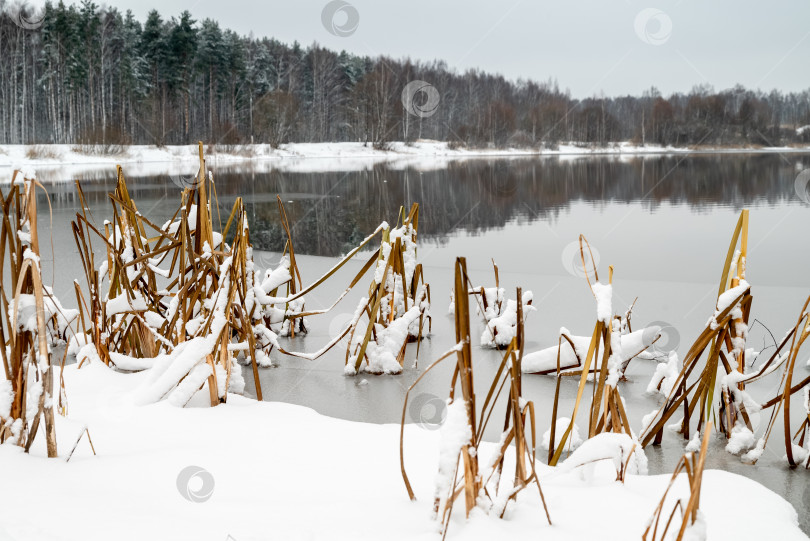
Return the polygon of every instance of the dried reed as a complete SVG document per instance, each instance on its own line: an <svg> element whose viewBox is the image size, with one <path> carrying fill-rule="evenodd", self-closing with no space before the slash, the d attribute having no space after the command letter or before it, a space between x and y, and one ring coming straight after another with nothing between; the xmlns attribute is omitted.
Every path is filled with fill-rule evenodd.
<svg viewBox="0 0 810 541"><path fill-rule="evenodd" d="M448 408L453 408L461 414L457 417L448 415L448 423L458 422L459 426L443 427L442 460L440 460L438 478L449 481L444 485L437 483L434 501L434 513L442 525L442 535L446 535L454 503L463 493L467 517L475 506L483 506L479 497L484 496L488 499L490 509L502 517L507 503L516 499L518 493L533 482L537 487L550 525L551 521L535 468L536 448L535 411L533 402L524 400L522 396L522 374L520 366L524 342L524 325L522 305L518 305L517 332L508 346L484 401L481 411L477 413L470 339L469 308L470 283L464 258L457 258L455 267L454 306L456 345L427 368L407 391L402 413L400 447L401 470L406 489L411 499L416 499L404 466L404 427L409 395L422 378L441 362L455 354L456 363L451 382ZM481 469L478 452L487 425L500 395L508 382L509 388L502 439L490 467ZM494 507L491 493L498 494L505 457L512 444L515 452L515 470L513 484L501 508ZM463 442L458 440L458 429L464 434ZM517 298L523 297L518 287ZM462 394L456 397L457 389Z"/></svg>
<svg viewBox="0 0 810 541"><path fill-rule="evenodd" d="M5 378L0 382L3 396L11 395L11 402L0 411L0 443L10 441L29 450L38 432L39 424L43 419L48 457L57 457L57 447L52 395L53 389L53 369L50 346L58 338L63 337L70 318L62 309L51 290L43 285L39 253L36 188L41 186L34 179L24 178L18 183L19 170L14 172L6 195L0 190L3 218L0 234L0 347ZM11 283L6 282L7 275Z"/></svg>

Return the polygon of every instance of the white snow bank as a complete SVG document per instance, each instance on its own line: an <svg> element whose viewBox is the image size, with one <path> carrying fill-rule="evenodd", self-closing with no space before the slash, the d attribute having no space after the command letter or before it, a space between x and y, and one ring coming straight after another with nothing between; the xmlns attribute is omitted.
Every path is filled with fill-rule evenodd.
<svg viewBox="0 0 810 541"><path fill-rule="evenodd" d="M206 155L207 165L215 168L232 167L295 172L346 171L369 169L376 163L389 162L393 168L410 167L426 170L445 167L450 160L484 157L554 156L569 157L596 155L614 155L621 156L690 153L735 153L806 152L808 148L779 147L752 149L706 148L702 149L667 147L652 145L640 146L625 142L612 143L601 148L579 143L563 143L556 150L517 148L495 149L474 149L452 148L444 141L421 140L413 143L391 142L384 151L360 142L318 143L286 143L275 149L266 144L240 146L234 149L219 149ZM37 149L27 145L0 145L0 183L8 183L12 168L29 169L36 168L39 181L72 179L84 173L108 169L120 163L130 176L167 175L167 184L171 178L194 176L198 170L197 145L185 145L158 147L151 145L133 145L125 147L122 154L111 155L77 152L75 145L55 145L37 145ZM28 158L29 151L36 155L39 149L39 157Z"/></svg>
<svg viewBox="0 0 810 541"><path fill-rule="evenodd" d="M558 417L556 422L554 443L553 447L556 449L560 442L562 437L570 423L570 418L566 417ZM566 449L574 450L582 444L582 440L579 426L575 423L566 443ZM552 447L550 446L551 432L551 427L542 435L542 445L543 449L548 450Z"/></svg>
<svg viewBox="0 0 810 541"><path fill-rule="evenodd" d="M630 474L641 475L647 475L647 461L646 456L639 442L622 433L603 433L595 436L582 443L557 469L556 474L571 472L580 468L584 479L592 479L594 475L596 464L603 461L612 462L617 474L623 471Z"/></svg>
<svg viewBox="0 0 810 541"><path fill-rule="evenodd" d="M175 541L258 541L263 539L353 541L436 541L436 522L431 520L434 484L441 441L440 433L409 425L405 427L405 464L418 501L409 502L398 465L399 425L375 425L328 418L303 407L281 403L262 403L230 394L226 405L176 408L164 401L139 407L120 399L147 379L147 373L121 374L99 363L87 363L78 371L75 365L65 369L70 419L58 418L57 432L60 454L65 455L75 443L76 427L87 423L98 456L93 457L86 439L81 440L70 462L45 458L44 438L37 438L29 456L16 446L0 445L0 509L4 509L1 533L17 541L50 539L90 541L168 539ZM575 472L552 475L552 469L538 462L537 469L554 526L548 526L537 491L524 489L507 508L504 520L479 512L465 520L462 501L456 505L447 539L477 541L508 540L639 539L671 476L627 476L624 484L616 482L613 463L602 461L588 483ZM746 477L711 469L704 474L700 501L709 539L807 541L798 528L796 511L779 496ZM671 491L676 498L687 496L686 480L682 475ZM479 454L491 456L496 446L484 443ZM756 506L729 505L729 495ZM514 471L509 455L503 472ZM59 505L41 505L43 495ZM207 395L197 404L195 397L189 405L207 405Z"/></svg>

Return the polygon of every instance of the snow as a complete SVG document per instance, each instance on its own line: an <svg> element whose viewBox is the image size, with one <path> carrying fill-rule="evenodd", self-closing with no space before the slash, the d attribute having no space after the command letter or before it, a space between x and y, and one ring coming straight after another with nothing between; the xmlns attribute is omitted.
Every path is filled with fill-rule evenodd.
<svg viewBox="0 0 810 541"><path fill-rule="evenodd" d="M386 327L376 323L377 342L370 341L366 349L369 359L368 365L364 361L361 365L361 370L374 374L398 374L403 370L397 358L408 338L408 329L412 322L418 320L421 312L419 306L413 306L402 316L396 319Z"/></svg>
<svg viewBox="0 0 810 541"><path fill-rule="evenodd" d="M757 442L754 448L743 455L742 457L742 461L751 463L756 462L760 458L764 451L765 441L765 437L760 437Z"/></svg>
<svg viewBox="0 0 810 541"><path fill-rule="evenodd" d="M810 456L810 451L802 446L792 443L792 450L793 458L795 463L800 464L804 463ZM787 459L787 454L783 458L786 463L789 463Z"/></svg>
<svg viewBox="0 0 810 541"><path fill-rule="evenodd" d="M639 442L626 434L620 433L603 433L595 436L582 443L556 470L554 474L567 473L582 468L581 472L584 479L589 480L594 479L596 463L603 461L611 462L617 474L624 470L626 464L626 473L641 475L647 475L647 458Z"/></svg>
<svg viewBox="0 0 810 541"><path fill-rule="evenodd" d="M556 449L569 425L571 420L567 417L558 417L555 429L555 435L554 448ZM577 448L582 444L582 440L579 426L575 423L566 444L566 449L573 450ZM551 428L550 428L542 435L542 448L549 451L550 448Z"/></svg>
<svg viewBox="0 0 810 541"><path fill-rule="evenodd" d="M148 307L142 294L137 289L134 293L134 298L130 300L129 298L129 294L125 291L119 295L107 301L106 306L106 315L109 317L117 314L136 311L141 312L146 311Z"/></svg>
<svg viewBox="0 0 810 541"><path fill-rule="evenodd" d="M684 531L683 541L705 541L708 539L707 530L707 526L705 516L699 509L694 523L688 524Z"/></svg>
<svg viewBox="0 0 810 541"><path fill-rule="evenodd" d="M292 280L292 277L290 271L290 262L288 257L284 255L276 269L266 269L264 280L261 283L261 291L266 295L268 295L282 285Z"/></svg>
<svg viewBox="0 0 810 541"><path fill-rule="evenodd" d="M135 371L144 370L152 367L155 362L155 358L145 358L133 357L113 351L108 352L111 360L117 369L127 371Z"/></svg>
<svg viewBox="0 0 810 541"><path fill-rule="evenodd" d="M69 326L79 315L79 311L75 309L66 309L54 295L51 288L43 285L43 300L44 316L46 325L52 331L56 331L59 335L63 335ZM16 322L18 329L36 333L37 327L37 317L36 300L34 294L20 294L16 306L17 316L15 321L14 315L15 303L11 301L8 306L8 322ZM54 329L51 320L56 315L56 328ZM55 338L51 334L51 341Z"/></svg>
<svg viewBox="0 0 810 541"><path fill-rule="evenodd" d="M718 298L717 305L716 316L727 309L732 303L746 291L750 289L750 285L744 280L740 280L740 282L737 286L730 288L721 294Z"/></svg>
<svg viewBox="0 0 810 541"><path fill-rule="evenodd" d="M621 342L621 322L615 319L612 328L610 338L610 353L608 361L608 376L606 380L606 385L615 388L618 384L619 380L622 375L622 368L621 368L623 353Z"/></svg>
<svg viewBox="0 0 810 541"><path fill-rule="evenodd" d="M194 366L185 378L180 381L175 388L169 395L169 403L178 407L182 407L186 405L197 391L213 373L210 365L206 363Z"/></svg>
<svg viewBox="0 0 810 541"><path fill-rule="evenodd" d="M732 433L725 448L727 451L733 454L738 454L754 447L756 443L755 437L751 430L746 427L742 422L737 422L732 429Z"/></svg>
<svg viewBox="0 0 810 541"><path fill-rule="evenodd" d="M35 370L29 370L28 375L28 383L26 386L26 395L25 399L26 403L26 419L33 419L36 417L38 410L40 397L42 396L43 386L41 379L36 380L34 378L36 374Z"/></svg>
<svg viewBox="0 0 810 541"><path fill-rule="evenodd" d="M480 339L480 345L484 347L501 348L507 347L517 332L517 300L509 299L504 302L504 289L488 288L483 290L487 298L486 314L482 314L485 320L485 328ZM524 321L532 311L537 310L531 305L532 297L532 292L528 291L523 294L523 303Z"/></svg>
<svg viewBox="0 0 810 541"><path fill-rule="evenodd" d="M177 386L177 391L180 396L187 394L187 388L180 389L177 383L187 375L190 374L197 365L204 362L206 355L210 354L213 349L213 334L205 337L195 337L178 345L170 355L163 355L156 358L153 367L146 371L148 379L138 391L135 398L135 403L140 405L160 401ZM171 402L178 405L178 398Z"/></svg>
<svg viewBox="0 0 810 541"><path fill-rule="evenodd" d="M346 171L372 168L376 163L387 162L394 167L414 167L426 170L446 166L448 161L484 157L554 156L569 157L596 155L643 155L752 152L761 153L778 152L782 153L805 152L808 148L794 147L738 148L695 148L649 145L641 146L626 142L618 142L599 147L573 142L561 143L556 150L526 148L480 149L451 148L445 141L421 140L413 143L391 142L384 151L359 142L319 143L286 143L275 149L268 145L245 145L236 152L229 153L221 149L208 153L206 157L207 165L214 168L234 167L269 168L287 172ZM49 177L74 178L79 172L91 170L106 170L119 164L124 165L130 176L165 175L167 184L172 182L171 177L196 175L198 171L197 146L193 145L163 146L137 145L127 146L122 154L113 155L87 154L74 151L73 145L38 145L49 149L44 155L56 157L28 159L26 155L31 147L24 145L0 145L0 182L9 182L11 168L37 169L39 181L48 181Z"/></svg>
<svg viewBox="0 0 810 541"><path fill-rule="evenodd" d="M639 352L651 345L660 332L660 327L654 326L629 333L620 336L620 345L619 360L624 363L637 356ZM557 345L524 355L521 366L523 372L533 373L551 370L557 371L557 352L560 347ZM560 368L573 367L578 370L578 361L576 355L569 342L563 338L560 353ZM568 335L567 330L562 329L560 334L567 334L582 357L583 362L592 337ZM601 341L597 347L596 358L601 360Z"/></svg>
<svg viewBox="0 0 810 541"><path fill-rule="evenodd" d="M417 500L408 500L397 461L400 425L378 425L328 418L301 406L282 403L261 403L229 393L227 403L220 406L176 408L164 401L136 407L124 399L148 379L148 373L121 374L97 362L67 366L64 374L70 402L68 419L57 415L57 436L61 456L68 454L86 424L98 456L94 456L84 435L69 462L45 458L44 438L37 438L29 456L16 446L0 445L2 536L19 541L60 539L86 541L168 539L179 541L257 541L263 539L353 541L403 540L432 541L438 539L435 521L431 519L438 459L447 439L438 431L424 430L413 424L405 427L406 466ZM507 506L504 519L476 511L466 521L462 501L457 502L448 532L447 540L490 541L494 539L563 541L577 539L638 540L669 482L670 475L627 475L624 483L617 482L613 459L625 457L629 438L613 434L588 441L589 456L581 454L559 473L538 461L536 465L553 524L548 525L536 490L524 490ZM703 476L700 505L708 539L807 541L797 526L797 512L781 497L746 477L709 469ZM575 462L608 456L594 465L589 479L583 480ZM681 474L670 492L674 498L688 498L688 484ZM484 442L479 449L484 464L494 453L497 445ZM729 505L729 494L752 505ZM189 405L205 405L207 394L193 399ZM58 505L38 506L44 495ZM513 471L510 452L503 472ZM451 452L463 438L454 439ZM462 416L461 400L455 415Z"/></svg>
<svg viewBox="0 0 810 541"><path fill-rule="evenodd" d="M669 396L676 382L681 370L681 367L677 353L671 351L668 355L667 360L656 365L655 371L647 387L646 392L651 393L660 392L665 398Z"/></svg>
<svg viewBox="0 0 810 541"><path fill-rule="evenodd" d="M14 397L12 382L9 380L5 379L0 381L0 419L5 419L9 417Z"/></svg>
<svg viewBox="0 0 810 541"><path fill-rule="evenodd" d="M467 418L467 404L464 400L460 399L446 405L447 416L439 431L441 438L441 443L439 451L438 468L434 497L441 501L439 509L443 509L446 501L453 488L462 448L471 444L472 436L472 431Z"/></svg>
<svg viewBox="0 0 810 541"><path fill-rule="evenodd" d="M592 290L597 302L597 319L608 325L613 315L612 308L612 285L608 284L603 284L597 282L592 285Z"/></svg>

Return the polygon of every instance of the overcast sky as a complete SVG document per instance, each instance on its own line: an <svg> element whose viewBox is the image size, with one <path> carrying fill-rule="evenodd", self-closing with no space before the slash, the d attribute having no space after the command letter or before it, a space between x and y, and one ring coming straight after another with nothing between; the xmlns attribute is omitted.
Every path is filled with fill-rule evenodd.
<svg viewBox="0 0 810 541"><path fill-rule="evenodd" d="M459 70L476 67L512 78L555 79L577 98L602 93L607 95L638 94L654 85L664 93L690 90L694 84L709 83L719 90L741 82L745 87L794 91L810 88L810 0L702 1L658 2L622 0L563 1L513 0L348 0L360 18L356 30L345 38L330 34L322 23L322 12L328 0L120 0L107 3L123 10L130 9L141 21L152 8L167 18L189 9L197 20L212 18L240 33L274 37L284 42L317 43L334 49L375 56L381 54L425 60L442 59ZM348 22L346 10L335 14L338 27Z"/></svg>

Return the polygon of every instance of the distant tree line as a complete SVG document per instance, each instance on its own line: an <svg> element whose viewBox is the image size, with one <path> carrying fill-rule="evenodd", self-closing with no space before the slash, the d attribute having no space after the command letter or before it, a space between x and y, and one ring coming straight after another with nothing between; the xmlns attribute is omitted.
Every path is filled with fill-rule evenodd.
<svg viewBox="0 0 810 541"><path fill-rule="evenodd" d="M776 145L810 141L810 105L810 89L796 93L735 88L718 92L705 85L665 97L653 87L641 96L574 98L555 82L515 81L473 69L460 74L439 60L427 63L333 52L318 45L283 44L274 39L241 36L210 19L196 21L188 11L167 20L153 10L143 23L127 12L85 1L79 5L46 3L41 26L31 30L14 23L7 0L0 0L0 143L143 144L183 144L199 140L223 144L341 141L360 141L379 146L395 140L438 139L469 146L554 146L564 140L599 145L628 139L643 144L688 145L735 144ZM430 116L409 114L402 101L403 87L414 79L427 82L438 91L439 103ZM415 94L418 110L430 96L424 91Z"/></svg>

